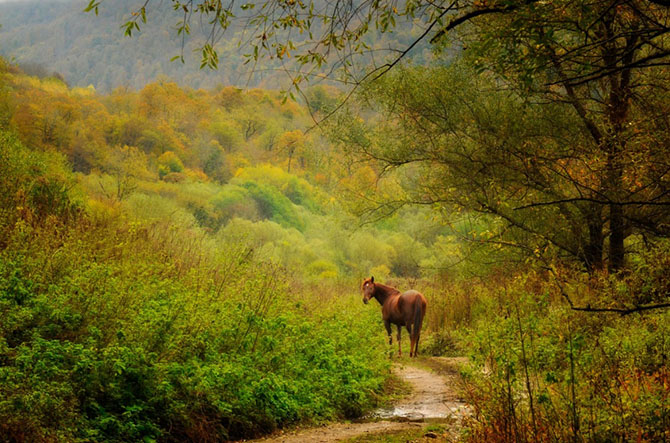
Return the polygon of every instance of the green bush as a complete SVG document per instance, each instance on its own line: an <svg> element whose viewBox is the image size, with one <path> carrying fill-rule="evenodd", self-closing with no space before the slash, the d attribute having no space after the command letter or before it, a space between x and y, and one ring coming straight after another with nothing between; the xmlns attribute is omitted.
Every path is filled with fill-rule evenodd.
<svg viewBox="0 0 670 443"><path fill-rule="evenodd" d="M317 201L323 198L319 190L310 184L305 180L269 164L263 164L255 167L247 167L240 170L237 175L237 179L241 181L253 181L257 183L271 186L283 193L289 200L297 205L303 206L312 212L317 213L322 211Z"/></svg>
<svg viewBox="0 0 670 443"><path fill-rule="evenodd" d="M184 166L181 160L175 153L171 151L167 151L157 158L159 177L165 179L169 174L180 173L184 171Z"/></svg>
<svg viewBox="0 0 670 443"><path fill-rule="evenodd" d="M295 228L301 231L305 229L305 224L294 207L294 204L274 187L250 181L243 181L238 184L247 190L256 203L261 218L274 221L284 226Z"/></svg>
<svg viewBox="0 0 670 443"><path fill-rule="evenodd" d="M260 217L256 201L251 196L248 190L243 187L234 185L226 185L219 194L217 194L213 202L213 205L222 222L226 222L235 217L240 217L249 220L258 220Z"/></svg>
<svg viewBox="0 0 670 443"><path fill-rule="evenodd" d="M373 407L389 370L382 339L368 333L370 323L376 321L371 312L362 311L357 299L337 300L309 312L294 303L282 270L226 243L220 247L228 252L215 267L227 270L212 279L212 270L195 257L190 263L182 249L174 250L162 235L153 235L145 224L130 226L114 225L89 232L71 245L59 248L56 262L52 252L27 242L25 255L6 250L0 254L0 426L2 434L18 440L58 440L151 441L213 440L248 437L292 423L357 416ZM194 239L173 229L175 244L182 248ZM114 240L100 243L101 237Z"/></svg>

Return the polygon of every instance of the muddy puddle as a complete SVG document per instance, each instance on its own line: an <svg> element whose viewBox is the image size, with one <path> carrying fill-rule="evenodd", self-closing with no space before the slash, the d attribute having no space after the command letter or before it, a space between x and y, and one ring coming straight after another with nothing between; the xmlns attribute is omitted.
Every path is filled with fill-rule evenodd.
<svg viewBox="0 0 670 443"><path fill-rule="evenodd" d="M379 409L371 414L369 418L396 421L409 421L428 422L459 418L469 411L468 406L457 398L453 387L447 384L454 381L452 378L445 378L432 372L412 366L396 367L397 375L407 381L412 387L412 394L397 404L390 407Z"/></svg>

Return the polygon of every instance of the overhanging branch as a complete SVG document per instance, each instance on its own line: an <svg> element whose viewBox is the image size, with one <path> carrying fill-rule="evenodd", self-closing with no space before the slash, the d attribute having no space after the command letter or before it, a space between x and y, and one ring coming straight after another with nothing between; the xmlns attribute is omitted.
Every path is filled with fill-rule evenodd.
<svg viewBox="0 0 670 443"><path fill-rule="evenodd" d="M649 305L642 305L629 308L603 308L591 307L589 304L585 307L579 307L571 306L570 308L575 311L590 312L598 313L607 312L618 313L622 315L628 315L632 313L665 308L670 307L670 302L666 303L662 303Z"/></svg>
<svg viewBox="0 0 670 443"><path fill-rule="evenodd" d="M565 203L582 202L589 202L604 205L627 206L670 206L670 202L648 201L626 201L620 202L609 200L602 200L586 197L576 197L574 198L570 198L545 202L536 202L514 208L515 211L537 207L556 205Z"/></svg>
<svg viewBox="0 0 670 443"><path fill-rule="evenodd" d="M552 266L545 264L544 268L551 272L560 291L561 295L567 302L571 310L575 311L595 313L617 313L623 316L634 313L666 308L670 307L670 302L666 302L654 304L640 305L629 307L592 307L589 303L585 306L575 306L571 298L565 289L555 270Z"/></svg>
<svg viewBox="0 0 670 443"><path fill-rule="evenodd" d="M453 19L443 28L439 31L431 38L430 43L433 44L439 40L445 34L463 23L479 16L490 14L508 12L519 8L513 4L512 6L502 7L496 7L483 9L479 9L471 11Z"/></svg>

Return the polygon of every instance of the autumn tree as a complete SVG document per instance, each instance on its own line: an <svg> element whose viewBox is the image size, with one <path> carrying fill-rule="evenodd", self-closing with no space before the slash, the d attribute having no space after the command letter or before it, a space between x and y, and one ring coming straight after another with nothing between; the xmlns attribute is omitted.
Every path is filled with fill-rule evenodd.
<svg viewBox="0 0 670 443"><path fill-rule="evenodd" d="M287 170L290 174L291 170L292 161L296 153L301 154L301 167L305 168L304 159L304 151L306 143L306 138L303 132L299 130L295 130L286 132L279 137L278 143L279 149L286 153L288 160Z"/></svg>
<svg viewBox="0 0 670 443"><path fill-rule="evenodd" d="M526 2L504 2L482 6L478 11L490 15L474 23L462 37L472 62L481 69L491 70L504 83L531 102L561 104L578 119L577 126L586 136L573 154L573 169L580 161L583 175L557 164L554 169L563 168L573 184L575 193L562 193L530 203L519 211L539 211L551 206L575 205L581 212L590 214L587 218L589 239L584 250L584 258L591 266L599 267L602 260L603 238L608 240L608 266L614 271L624 264L624 240L641 226L632 219L634 212L647 211L651 206L666 205L666 162L658 162L665 141L649 139L650 132L663 138L664 112L657 106L650 106L656 94L664 95L668 79L666 67L670 53L668 9L646 1L580 1ZM663 213L655 217L649 213L647 230L657 233L666 220ZM432 40L437 41L444 37L439 32ZM643 178L639 173L642 169L648 173Z"/></svg>
<svg viewBox="0 0 670 443"><path fill-rule="evenodd" d="M135 147L123 146L111 150L107 156L105 169L107 173L111 175L113 179L113 185L110 189L106 187L102 180L99 182L102 192L107 198L119 201L123 200L136 190L138 180L151 178L151 175L147 169L147 160L145 154Z"/></svg>

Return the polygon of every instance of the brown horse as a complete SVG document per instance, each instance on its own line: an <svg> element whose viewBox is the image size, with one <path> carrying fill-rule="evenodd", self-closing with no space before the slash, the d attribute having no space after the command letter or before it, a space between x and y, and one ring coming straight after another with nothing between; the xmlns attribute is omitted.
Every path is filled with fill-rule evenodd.
<svg viewBox="0 0 670 443"><path fill-rule="evenodd" d="M374 276L363 281L361 288L363 295L363 301L366 305L371 298L375 298L382 306L382 315L385 327L387 331L389 339L389 345L392 345L391 324L397 325L397 338L399 349L399 356L401 356L401 330L402 326L406 327L410 335L410 357L416 357L418 350L418 345L422 323L426 310L427 303L425 297L417 291L411 290L405 292L401 294L396 288L374 282Z"/></svg>

